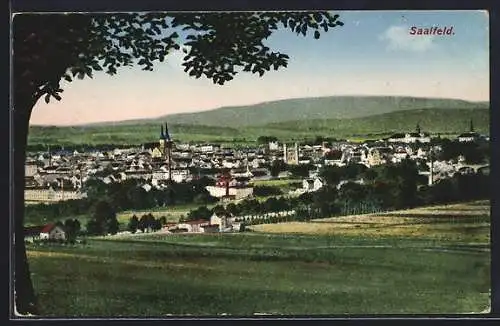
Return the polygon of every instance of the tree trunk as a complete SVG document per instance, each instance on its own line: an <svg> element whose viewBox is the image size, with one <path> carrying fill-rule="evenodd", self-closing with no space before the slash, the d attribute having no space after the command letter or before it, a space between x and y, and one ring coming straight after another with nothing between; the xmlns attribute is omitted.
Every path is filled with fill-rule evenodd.
<svg viewBox="0 0 500 326"><path fill-rule="evenodd" d="M24 315L38 313L37 308L36 299L29 269L24 238L24 199L25 177L25 170L26 148L30 114L34 103L28 100L22 100L16 101L20 98L17 95L15 105L13 131L14 138L13 169L13 209L14 237L13 241L14 255L14 278L15 300L16 309L17 313Z"/></svg>

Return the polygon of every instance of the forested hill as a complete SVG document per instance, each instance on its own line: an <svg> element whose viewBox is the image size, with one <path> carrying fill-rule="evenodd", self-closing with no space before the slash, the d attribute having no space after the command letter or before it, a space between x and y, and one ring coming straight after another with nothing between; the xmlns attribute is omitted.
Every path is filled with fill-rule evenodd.
<svg viewBox="0 0 500 326"><path fill-rule="evenodd" d="M466 109L489 108L489 102L472 102L454 99L421 98L409 97L381 96L332 96L330 97L306 98L289 99L244 106L224 107L212 110L190 113L168 115L151 119L120 121L112 124L147 124L166 121L171 124L239 127L260 125L298 120L331 119L350 119L401 111L423 109ZM98 125L105 125L108 123L102 123Z"/></svg>

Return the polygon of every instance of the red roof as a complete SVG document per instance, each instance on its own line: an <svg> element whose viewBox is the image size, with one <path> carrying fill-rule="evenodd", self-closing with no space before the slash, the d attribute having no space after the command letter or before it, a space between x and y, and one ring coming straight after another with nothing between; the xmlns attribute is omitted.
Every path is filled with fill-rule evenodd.
<svg viewBox="0 0 500 326"><path fill-rule="evenodd" d="M47 224L47 226L46 224L40 232L41 233L49 233L55 226L55 224Z"/></svg>

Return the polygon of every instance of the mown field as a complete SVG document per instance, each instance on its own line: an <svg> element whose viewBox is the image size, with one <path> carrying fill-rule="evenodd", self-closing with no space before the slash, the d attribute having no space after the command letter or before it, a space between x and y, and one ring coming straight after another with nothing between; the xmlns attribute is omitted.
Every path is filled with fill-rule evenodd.
<svg viewBox="0 0 500 326"><path fill-rule="evenodd" d="M449 241L453 240L471 242L490 243L490 206L489 201L475 201L477 202L434 206L375 214L369 214L353 216L344 216L321 219L317 219L310 222L291 222L275 224L268 224L249 226L253 230L258 232L341 236L367 236L371 237L390 236L419 237Z"/></svg>
<svg viewBox="0 0 500 326"><path fill-rule="evenodd" d="M89 238L86 245L70 247L29 246L28 253L33 281L39 299L41 314L49 316L155 316L182 315L213 316L224 314L243 316L258 314L286 315L391 314L471 313L488 311L490 282L489 228L487 218L487 201L438 207L407 212L423 216L401 217L392 224L404 224L415 231L411 236L406 232L373 232L354 227L358 232L312 232L304 234L247 232L235 234L189 235L156 234L138 235L131 237ZM439 220L439 215L456 216L461 221L431 222L422 230L423 223L415 223L404 218ZM357 217L345 217L343 223L368 224ZM391 215L387 215L375 223L390 224ZM330 227L326 219L322 225ZM451 236L443 228L453 231Z"/></svg>

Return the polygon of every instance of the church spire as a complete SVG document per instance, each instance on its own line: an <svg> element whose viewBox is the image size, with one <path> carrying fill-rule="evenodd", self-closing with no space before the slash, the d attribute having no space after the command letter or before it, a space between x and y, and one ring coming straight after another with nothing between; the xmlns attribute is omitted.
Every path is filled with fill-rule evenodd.
<svg viewBox="0 0 500 326"><path fill-rule="evenodd" d="M171 140L170 137L168 129L168 126L166 122L165 124L165 134L164 136L167 141L170 141Z"/></svg>
<svg viewBox="0 0 500 326"><path fill-rule="evenodd" d="M163 130L163 125L161 125L161 128L160 139L165 139L164 128Z"/></svg>
<svg viewBox="0 0 500 326"><path fill-rule="evenodd" d="M420 134L421 133L421 129L419 123L417 123L416 128L416 133Z"/></svg>
<svg viewBox="0 0 500 326"><path fill-rule="evenodd" d="M470 132L474 132L473 120L471 118L470 121Z"/></svg>

